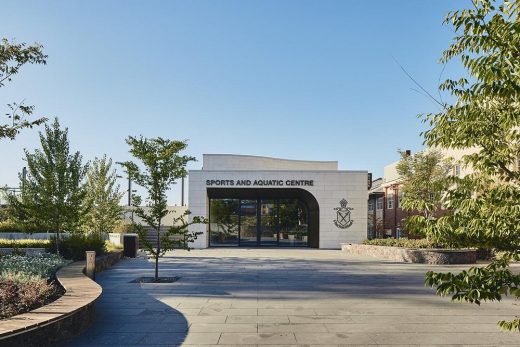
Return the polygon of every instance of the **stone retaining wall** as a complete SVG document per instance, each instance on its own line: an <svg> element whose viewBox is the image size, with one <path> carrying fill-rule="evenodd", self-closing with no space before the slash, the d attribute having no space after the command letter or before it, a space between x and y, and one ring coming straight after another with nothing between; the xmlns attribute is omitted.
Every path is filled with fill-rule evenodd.
<svg viewBox="0 0 520 347"><path fill-rule="evenodd" d="M409 263L444 264L471 264L476 263L477 255L476 250L455 250L433 249L412 249L396 247L353 244L342 244L341 249L349 254L366 256L370 256L382 259L386 259Z"/></svg>
<svg viewBox="0 0 520 347"><path fill-rule="evenodd" d="M45 248L27 248L21 247L15 249L17 250L15 251L24 253L26 255L37 255L45 253ZM12 254L14 249L12 248L0 248L0 254L4 255L11 254Z"/></svg>
<svg viewBox="0 0 520 347"><path fill-rule="evenodd" d="M118 262L123 258L123 251L119 251L117 252L113 252L97 257L96 258L96 273L102 272L103 271L111 267Z"/></svg>
<svg viewBox="0 0 520 347"><path fill-rule="evenodd" d="M27 239L48 240L56 236L56 233L34 233L30 234L30 233L17 232L7 233L3 232L1 233L0 234L0 239L17 240ZM60 236L64 238L65 237L69 237L71 233L60 233Z"/></svg>
<svg viewBox="0 0 520 347"><path fill-rule="evenodd" d="M65 290L64 296L49 304L29 312L5 319L0 321L0 346L7 347L55 346L61 342L81 333L91 324L95 316L95 302L102 292L102 288L83 274L85 266L85 261L80 261L71 264L59 270L56 275L57 279ZM122 258L122 252L115 252L96 258L96 271L100 272L110 267Z"/></svg>

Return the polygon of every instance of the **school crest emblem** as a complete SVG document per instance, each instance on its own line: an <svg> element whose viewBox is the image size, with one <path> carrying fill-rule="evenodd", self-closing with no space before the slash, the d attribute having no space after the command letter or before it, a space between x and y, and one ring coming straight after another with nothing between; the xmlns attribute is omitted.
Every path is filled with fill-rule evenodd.
<svg viewBox="0 0 520 347"><path fill-rule="evenodd" d="M340 202L340 207L334 208L336 212L336 220L333 221L336 226L341 229L346 229L350 227L353 223L353 221L351 218L351 211L354 209L350 207L347 207L348 202L347 200L343 198Z"/></svg>

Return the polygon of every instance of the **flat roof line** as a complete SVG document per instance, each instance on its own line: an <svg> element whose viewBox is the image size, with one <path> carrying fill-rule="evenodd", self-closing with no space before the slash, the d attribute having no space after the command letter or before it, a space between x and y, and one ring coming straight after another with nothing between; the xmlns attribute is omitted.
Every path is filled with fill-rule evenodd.
<svg viewBox="0 0 520 347"><path fill-rule="evenodd" d="M213 153L211 154L203 154L203 156L223 156L244 157L257 158L270 159L286 161L301 162L323 163L338 163L338 161L325 161L311 160L291 159L287 159L274 157L264 156L249 155L235 154L224 154L226 153L218 154Z"/></svg>
<svg viewBox="0 0 520 347"><path fill-rule="evenodd" d="M282 172L305 173L368 173L368 170L213 170L196 169L192 170L188 170L188 172L211 172L209 173L216 172L235 172L244 173L242 172L258 173L269 172L267 173L276 172Z"/></svg>

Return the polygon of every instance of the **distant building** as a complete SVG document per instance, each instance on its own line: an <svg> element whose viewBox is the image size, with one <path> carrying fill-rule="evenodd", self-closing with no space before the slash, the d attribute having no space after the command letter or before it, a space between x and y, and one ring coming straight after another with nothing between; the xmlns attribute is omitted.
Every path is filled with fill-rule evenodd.
<svg viewBox="0 0 520 347"><path fill-rule="evenodd" d="M189 171L189 208L194 216L203 216L209 219L209 225L193 225L192 230L201 233L193 245L195 248L218 247L266 247L302 247L340 249L342 243L358 243L366 238L367 224L367 171L350 171L338 170L338 163L334 161L305 161L243 155L213 154L203 154L203 169Z"/></svg>
<svg viewBox="0 0 520 347"><path fill-rule="evenodd" d="M403 195L401 188L401 179L397 171L396 167L399 162L398 160L384 167L383 178L378 178L372 182L372 187L369 191L368 204L368 226L367 233L368 238L399 237L404 231L404 222L406 218L415 214L413 211L404 211L401 207L401 202ZM461 161L462 157L478 150L474 148L460 150L442 149L441 151L445 157L453 159L453 165L451 171L451 175L462 177L473 172L472 168L464 165ZM518 165L520 168L520 159ZM406 152L411 155L410 151Z"/></svg>
<svg viewBox="0 0 520 347"><path fill-rule="evenodd" d="M373 179L371 188L368 193L368 232L367 236L369 239L378 238L382 238L384 235L384 212L385 194L382 186L383 178L378 178L374 180Z"/></svg>

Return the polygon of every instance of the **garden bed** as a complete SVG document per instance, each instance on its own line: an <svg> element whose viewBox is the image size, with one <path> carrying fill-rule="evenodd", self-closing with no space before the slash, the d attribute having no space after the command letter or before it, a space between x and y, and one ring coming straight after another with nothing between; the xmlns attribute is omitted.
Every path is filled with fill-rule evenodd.
<svg viewBox="0 0 520 347"><path fill-rule="evenodd" d="M0 258L0 300L2 304L0 307L0 320L26 312L47 304L59 298L63 293L63 289L55 279L55 274L58 269L69 262L58 256L48 254L22 255L5 255Z"/></svg>
<svg viewBox="0 0 520 347"><path fill-rule="evenodd" d="M401 262L410 263L443 264L471 264L476 263L477 255L477 251L473 249L439 249L417 248L410 248L374 245L354 244L341 244L341 250L349 254L376 257L374 258L393 260Z"/></svg>
<svg viewBox="0 0 520 347"><path fill-rule="evenodd" d="M84 275L85 261L78 261L62 268L56 274L56 280L64 289L63 295L49 304L28 312L5 319L0 320L0 345L17 347L22 346L53 346L83 332L92 322L94 318L95 302L103 290L99 285ZM96 257L96 271L100 272L110 267L122 259L122 252L112 252Z"/></svg>

